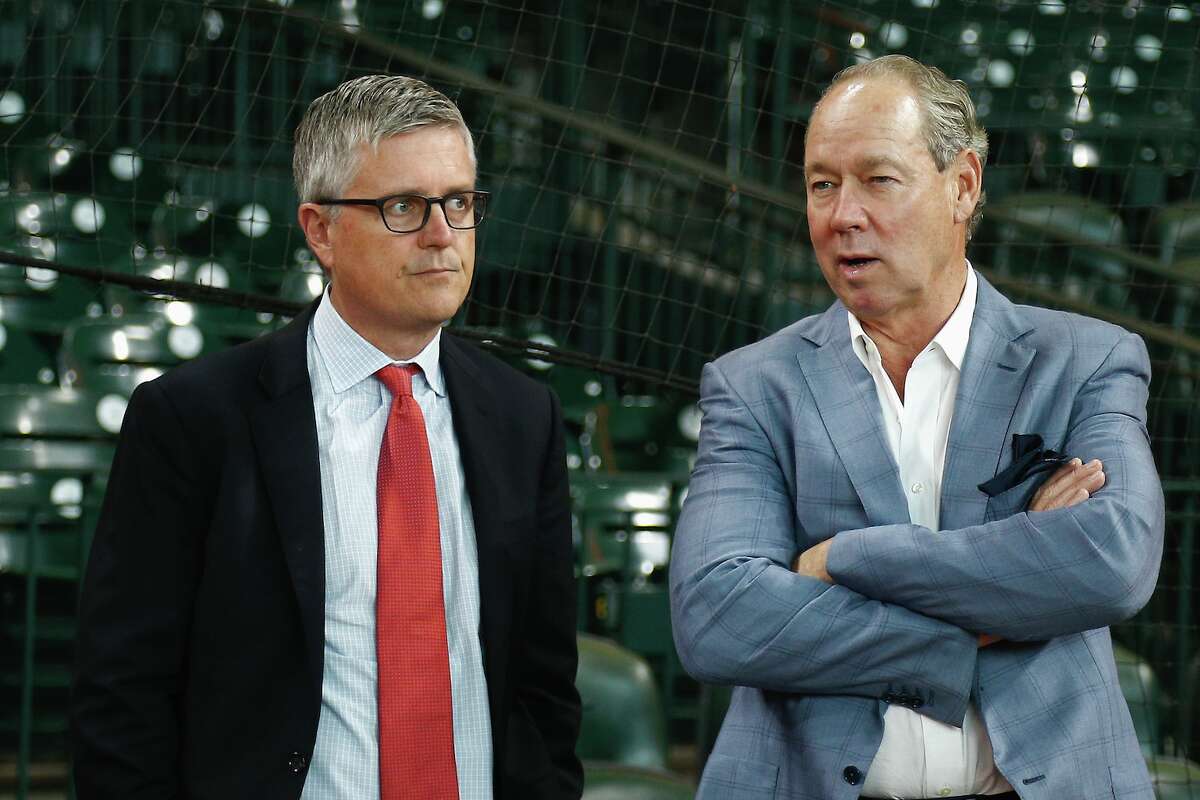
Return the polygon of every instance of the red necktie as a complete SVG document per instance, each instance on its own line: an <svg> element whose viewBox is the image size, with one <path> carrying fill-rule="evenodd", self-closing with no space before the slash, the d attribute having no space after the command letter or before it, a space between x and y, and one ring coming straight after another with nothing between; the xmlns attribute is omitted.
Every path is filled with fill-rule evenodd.
<svg viewBox="0 0 1200 800"><path fill-rule="evenodd" d="M412 393L412 375L420 370L413 364L385 366L375 375L394 395L379 455L377 494L378 530L376 624L378 679L379 749L381 800L458 800L458 790L454 747L450 675L444 605L439 526L435 481L423 415Z"/></svg>

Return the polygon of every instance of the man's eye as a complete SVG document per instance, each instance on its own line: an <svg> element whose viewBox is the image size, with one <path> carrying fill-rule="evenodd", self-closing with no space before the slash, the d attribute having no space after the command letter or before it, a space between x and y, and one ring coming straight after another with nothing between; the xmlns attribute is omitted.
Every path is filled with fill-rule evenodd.
<svg viewBox="0 0 1200 800"><path fill-rule="evenodd" d="M396 198L389 201L385 208L387 213L393 215L404 215L412 212L414 205L410 198Z"/></svg>
<svg viewBox="0 0 1200 800"><path fill-rule="evenodd" d="M813 191L822 191L832 187L832 182L828 181L814 181L811 186Z"/></svg>
<svg viewBox="0 0 1200 800"><path fill-rule="evenodd" d="M890 183L895 181L895 177L883 175L878 175L871 178L872 182L881 184L884 183Z"/></svg>
<svg viewBox="0 0 1200 800"><path fill-rule="evenodd" d="M470 200L466 195L460 194L455 194L447 197L445 201L449 208L456 211L466 211L470 206Z"/></svg>

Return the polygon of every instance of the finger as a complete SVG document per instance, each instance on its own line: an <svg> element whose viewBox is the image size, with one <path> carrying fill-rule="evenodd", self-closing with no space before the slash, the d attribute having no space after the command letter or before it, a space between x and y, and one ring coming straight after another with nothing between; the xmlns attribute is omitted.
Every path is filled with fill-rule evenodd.
<svg viewBox="0 0 1200 800"><path fill-rule="evenodd" d="M1097 470L1085 476L1080 485L1090 493L1094 494L1105 484L1106 476L1102 470Z"/></svg>
<svg viewBox="0 0 1200 800"><path fill-rule="evenodd" d="M1048 510L1052 508L1058 508L1064 497L1074 488L1076 472L1083 466L1080 459L1073 459L1057 469L1047 481L1039 488L1030 504L1030 510Z"/></svg>
<svg viewBox="0 0 1200 800"><path fill-rule="evenodd" d="M1031 502L1028 510L1037 511L1052 510L1069 507L1083 501L1102 486L1105 479L1101 463L1098 459L1094 459L1086 464L1082 464L1078 458L1073 460L1060 468L1044 486L1047 490ZM1087 494L1080 494L1081 490Z"/></svg>

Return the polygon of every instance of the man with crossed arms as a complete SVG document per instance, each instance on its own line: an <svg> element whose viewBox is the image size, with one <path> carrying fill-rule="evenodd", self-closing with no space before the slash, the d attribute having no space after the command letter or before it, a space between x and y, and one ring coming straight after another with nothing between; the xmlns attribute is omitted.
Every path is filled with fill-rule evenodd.
<svg viewBox="0 0 1200 800"><path fill-rule="evenodd" d="M674 633L683 665L700 680L738 686L699 789L702 800L898 798L1151 799L1152 790L1117 679L1108 626L1138 612L1154 589L1162 550L1164 505L1145 426L1150 363L1140 338L1098 320L1010 303L969 266L964 249L979 216L987 141L965 86L905 56L889 56L843 70L820 100L807 130L805 168L810 236L824 276L839 299L829 309L705 366L701 388L703 420L698 457L677 532L671 568Z"/></svg>

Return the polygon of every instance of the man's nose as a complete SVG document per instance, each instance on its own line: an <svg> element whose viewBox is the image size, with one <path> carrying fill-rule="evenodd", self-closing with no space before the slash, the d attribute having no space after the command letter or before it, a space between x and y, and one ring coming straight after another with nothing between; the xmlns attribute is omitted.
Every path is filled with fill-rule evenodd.
<svg viewBox="0 0 1200 800"><path fill-rule="evenodd" d="M831 226L838 231L844 231L856 229L861 230L867 226L867 217L866 210L858 191L855 187L844 183L838 190L831 216Z"/></svg>
<svg viewBox="0 0 1200 800"><path fill-rule="evenodd" d="M421 245L429 247L448 247L452 242L455 231L449 225L444 206L439 203L430 209L430 215L426 225L421 230Z"/></svg>

